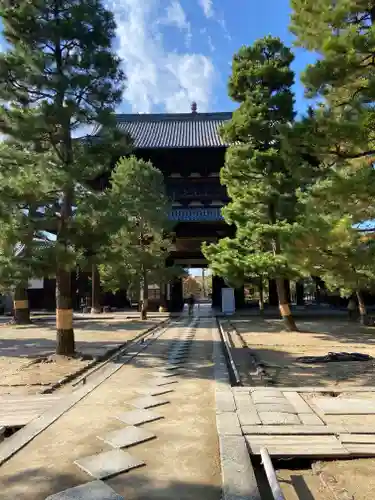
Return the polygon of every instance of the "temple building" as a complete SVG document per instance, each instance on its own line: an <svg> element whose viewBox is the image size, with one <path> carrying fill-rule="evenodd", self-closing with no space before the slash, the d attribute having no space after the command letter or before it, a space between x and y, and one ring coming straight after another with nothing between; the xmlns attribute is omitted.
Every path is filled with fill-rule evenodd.
<svg viewBox="0 0 375 500"><path fill-rule="evenodd" d="M179 114L123 114L117 116L118 128L130 135L134 143L134 154L138 157L149 161L164 174L167 193L173 205L169 217L174 224L175 248L168 260L169 265L176 264L185 267L205 267L207 263L201 252L202 242L216 242L219 238L232 234L234 230L224 222L220 210L228 201L226 190L220 183L220 170L224 163L226 147L219 135L218 128L231 118L232 114L228 112L208 113L198 113L193 102L191 113ZM167 287L166 297L170 311L179 310L182 306L182 284L180 279ZM223 282L219 277L213 277L213 305L219 305Z"/></svg>
<svg viewBox="0 0 375 500"><path fill-rule="evenodd" d="M234 236L235 228L225 224L220 210L228 201L226 189L220 183L220 170L224 164L226 147L219 134L219 128L233 116L231 112L198 113L194 102L191 113L175 114L117 114L117 127L132 138L134 148L131 154L150 162L163 173L167 192L171 202L170 220L174 223L174 249L167 261L167 265L180 265L185 268L206 267L207 263L201 251L202 242L213 243L226 236ZM181 279L177 279L163 290L150 289L150 299L165 298L170 311L182 310L183 304L183 288ZM29 290L30 308L54 308L55 279L45 279L43 289ZM74 307L79 309L82 297L89 296L88 275L78 270L72 274L72 287ZM126 290L115 294L104 294L104 304L120 308L127 305ZM212 303L216 308L221 306L221 290L225 285L223 278L212 276ZM269 304L278 305L275 281L270 279L269 288ZM244 287L235 291L236 308L244 306ZM109 181L107 176L100 181L102 188ZM303 297L303 288L299 295Z"/></svg>

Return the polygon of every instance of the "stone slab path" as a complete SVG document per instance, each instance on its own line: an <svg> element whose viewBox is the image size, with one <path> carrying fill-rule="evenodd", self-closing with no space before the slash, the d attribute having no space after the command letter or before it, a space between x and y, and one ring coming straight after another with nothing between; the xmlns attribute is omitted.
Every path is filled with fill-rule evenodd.
<svg viewBox="0 0 375 500"><path fill-rule="evenodd" d="M76 498L96 498L92 491L103 491L102 499L151 500L155 499L206 500L219 500L221 496L221 480L218 441L215 422L215 392L211 330L214 324L212 318L201 319L195 329L176 323L138 356L115 372L95 389L71 408L0 467L0 488L2 498L16 498L20 500L66 500ZM147 410L150 398L168 402ZM171 366L175 375L168 377L162 376ZM144 435L156 437L146 440Z"/></svg>
<svg viewBox="0 0 375 500"><path fill-rule="evenodd" d="M238 421L252 454L259 455L261 447L266 447L271 456L288 457L338 457L375 456L375 394L374 387L362 388L356 392L356 388L322 390L306 387L285 388L257 387L239 387L232 389ZM229 427L229 423L222 421L220 425Z"/></svg>

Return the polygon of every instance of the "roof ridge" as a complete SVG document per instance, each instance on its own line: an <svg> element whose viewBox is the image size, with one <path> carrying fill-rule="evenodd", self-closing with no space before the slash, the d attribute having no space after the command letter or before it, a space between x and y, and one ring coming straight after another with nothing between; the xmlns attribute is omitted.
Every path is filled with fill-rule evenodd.
<svg viewBox="0 0 375 500"><path fill-rule="evenodd" d="M139 114L129 113L131 114L116 114L116 118L118 122L148 122L171 121L205 121L209 120L216 121L230 120L232 116L232 112L208 112L206 113L161 113Z"/></svg>

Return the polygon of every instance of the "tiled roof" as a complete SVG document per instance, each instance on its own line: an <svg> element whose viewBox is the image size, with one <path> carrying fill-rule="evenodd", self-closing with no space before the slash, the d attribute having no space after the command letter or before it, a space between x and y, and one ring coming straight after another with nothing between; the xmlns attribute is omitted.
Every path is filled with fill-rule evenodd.
<svg viewBox="0 0 375 500"><path fill-rule="evenodd" d="M208 113L164 114L121 114L117 115L118 128L129 134L133 139L135 147L140 149L147 148L182 148L221 147L225 146L218 133L218 128L233 117L231 112L219 112L217 113Z"/></svg>

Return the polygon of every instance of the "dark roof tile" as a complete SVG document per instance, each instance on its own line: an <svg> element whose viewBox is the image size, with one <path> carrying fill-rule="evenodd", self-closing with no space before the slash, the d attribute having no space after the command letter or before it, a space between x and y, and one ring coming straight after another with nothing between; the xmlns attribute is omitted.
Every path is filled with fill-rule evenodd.
<svg viewBox="0 0 375 500"><path fill-rule="evenodd" d="M133 138L135 147L139 149L154 148L189 148L222 147L227 146L220 137L217 129L232 117L232 113L228 112L218 112L220 113L158 114L121 114L117 115L117 120L118 128L129 134Z"/></svg>

